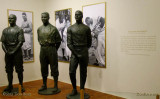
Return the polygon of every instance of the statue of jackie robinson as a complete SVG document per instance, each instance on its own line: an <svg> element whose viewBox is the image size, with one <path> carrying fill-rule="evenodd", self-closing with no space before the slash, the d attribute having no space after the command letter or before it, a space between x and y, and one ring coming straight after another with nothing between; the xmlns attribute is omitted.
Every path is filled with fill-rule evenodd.
<svg viewBox="0 0 160 99"><path fill-rule="evenodd" d="M68 28L67 33L67 45L71 51L72 53L70 63L69 72L70 78L72 85L73 89L71 93L67 95L67 98L70 99L79 99L80 96L78 92L77 93L76 84L76 70L78 66L79 63L80 67L80 87L81 91L84 91L84 87L86 80L87 75L88 57L88 49L90 48L92 40L91 36L91 32L90 28L82 23L83 13L79 10L75 12L75 17L76 23ZM88 94L84 94L84 99L88 99L89 97L89 95Z"/></svg>

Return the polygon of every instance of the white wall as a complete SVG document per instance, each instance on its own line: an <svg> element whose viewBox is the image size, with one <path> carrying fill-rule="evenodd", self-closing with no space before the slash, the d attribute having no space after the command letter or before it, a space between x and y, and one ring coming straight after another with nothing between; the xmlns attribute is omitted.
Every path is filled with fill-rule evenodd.
<svg viewBox="0 0 160 99"><path fill-rule="evenodd" d="M107 84L106 88L102 87L104 91L109 90L121 91L128 92L141 92L156 93L160 93L160 77L159 79L160 71L160 66L159 68L160 62L160 42L159 38L160 36L159 32L160 30L159 25L160 27L160 22L159 18L160 16L159 5L160 1L158 0L108 0L107 3L107 35L108 58L109 58L108 62L108 66L107 70L102 73L104 73L103 77L106 76L103 84ZM148 51L148 55L128 55L124 53L121 52L121 48L120 47L121 43L120 37L127 34L128 32L134 30L132 31L145 30L147 31L145 35L151 35L156 36L156 41L157 45L155 51Z"/></svg>
<svg viewBox="0 0 160 99"><path fill-rule="evenodd" d="M159 33L160 29L160 19L159 21L160 15L159 7L160 1L158 0L99 0L29 0L25 1L21 0L15 0L11 1L5 0L0 5L1 9L0 10L0 18L1 16L0 23L0 33L7 25L7 9L13 9L33 11L34 13L34 30L35 58L35 62L33 63L24 64L24 70L25 68L24 77L24 81L29 81L39 79L41 79L39 59L39 45L37 41L37 37L36 30L42 23L40 17L41 12L45 11L49 11L51 17L50 22L55 26L55 20L54 11L68 8L72 8L72 23L75 23L74 14L76 10L81 10L83 5L85 5L103 2L107 2L107 9L106 13L107 19L107 33L106 37L107 45L107 68L105 69L102 68L88 67L88 76L86 84L86 87L92 89L103 92L113 91L120 92L130 92L135 93L139 92L156 93L160 93L160 66L159 68L160 60L160 43L159 39L160 35ZM141 31L145 30L147 35L152 35L156 36L156 41L157 43L155 51L149 52L148 51L149 55L130 55L125 53L121 51L121 37L127 35L128 35L128 31ZM63 82L70 83L69 74L69 63L59 63L59 71L60 73L59 80ZM0 79L0 85L6 85L7 81L4 66L4 53L0 46L0 74L1 72ZM79 78L79 70L77 70L77 80L78 86L80 81ZM14 78L14 82L17 83L18 81L15 73Z"/></svg>

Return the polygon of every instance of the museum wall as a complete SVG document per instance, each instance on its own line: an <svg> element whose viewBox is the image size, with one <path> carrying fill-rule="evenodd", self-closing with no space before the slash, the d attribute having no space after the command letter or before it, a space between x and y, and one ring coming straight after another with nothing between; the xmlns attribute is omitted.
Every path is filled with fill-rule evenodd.
<svg viewBox="0 0 160 99"><path fill-rule="evenodd" d="M39 55L40 47L37 40L37 29L41 24L42 26L41 17L41 12L45 11L45 9L44 4L45 4L44 0L0 0L1 1L0 6L0 37L2 33L2 30L8 26L8 22L7 9L20 10L28 11L32 11L34 15L33 19L34 27L34 45L35 61L31 63L25 63L24 66L24 82L29 81L31 81L41 79L40 66L39 59ZM0 45L0 86L8 85L7 76L5 72L4 53L2 49L1 44L1 42ZM18 83L18 78L16 73L14 72L14 77L13 83Z"/></svg>
<svg viewBox="0 0 160 99"><path fill-rule="evenodd" d="M126 92L139 93L143 92L150 93L160 93L160 77L158 77L160 74L160 65L159 67L160 61L160 43L159 39L160 35L159 33L160 29L160 19L159 21L160 15L159 7L160 1L158 0L46 0L47 4L46 6L47 10L51 15L52 19L49 21L55 25L55 20L54 11L68 8L72 8L72 23L75 23L74 15L76 10L82 10L82 5L88 5L97 3L106 2L106 26L107 24L106 33L106 44L107 48L106 52L107 58L107 68L88 67L88 76L86 84L86 87L95 90L103 92L113 91L116 92ZM59 62L59 67L60 75L59 80L63 82L70 83L69 74L68 75L69 69L69 64L65 63ZM77 80L78 86L80 81L79 78L79 70L77 70Z"/></svg>
<svg viewBox="0 0 160 99"><path fill-rule="evenodd" d="M55 19L54 12L61 9L72 8L72 23L75 23L74 14L76 10L82 10L82 5L88 5L97 3L106 2L106 26L107 24L106 33L106 59L107 68L88 67L88 76L86 84L86 88L87 88L103 92L113 91L116 92L120 92L145 93L143 92L152 93L160 93L160 77L158 77L160 74L160 49L160 42L159 40L160 36L159 32L160 20L159 21L160 15L159 7L160 1L158 0L26 0L28 1L22 0L1 0L0 8L0 36L4 28L8 26L7 17L7 9L23 10L28 11L33 11L34 15L34 45L35 61L32 63L24 63L24 81L31 81L41 79L39 59L39 55L40 47L37 40L37 34L36 29L42 24L40 17L42 12L47 10L50 14L50 23L55 24ZM59 62L59 73L60 71L59 81L70 83L69 74L69 64L65 63ZM1 47L0 48L0 86L7 85L7 80L5 70L4 53ZM79 72L79 68L77 71L77 80L78 86L80 81ZM18 83L17 75L14 72L14 83Z"/></svg>

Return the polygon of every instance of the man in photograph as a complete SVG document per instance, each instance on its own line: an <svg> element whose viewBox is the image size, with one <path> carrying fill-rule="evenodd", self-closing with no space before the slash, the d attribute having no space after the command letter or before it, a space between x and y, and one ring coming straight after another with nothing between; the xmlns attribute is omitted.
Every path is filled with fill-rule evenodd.
<svg viewBox="0 0 160 99"><path fill-rule="evenodd" d="M92 43L91 47L89 51L90 57L90 62L94 62L93 65L104 66L105 66L105 20L104 18L99 16L99 17L94 20L94 24L93 21L93 19L89 17L86 17L85 20L86 25L90 27L92 36ZM93 61L93 59L92 56L95 57Z"/></svg>
<svg viewBox="0 0 160 99"><path fill-rule="evenodd" d="M41 88L40 87L39 91L42 91L47 89L47 84L48 70L48 66L50 63L51 72L51 76L53 76L54 80L54 87L53 91L57 91L58 89L58 78L59 74L58 67L58 58L57 51L59 47L61 42L61 38L59 33L56 27L52 25L49 22L49 18L50 20L49 13L47 12L45 12L41 14L41 19L43 23L43 25L39 27L37 31L38 35L38 40L41 47L40 54L41 73L43 78L43 84Z"/></svg>
<svg viewBox="0 0 160 99"><path fill-rule="evenodd" d="M96 49L97 45L97 38L94 37L95 34L94 33L92 30L93 30L95 23L95 21L93 26L93 19L90 17L86 17L85 19L85 23L89 28L90 26L92 38L92 42L91 46L89 50L89 62L90 66L91 64L95 65L99 64L96 62L98 62L94 53Z"/></svg>
<svg viewBox="0 0 160 99"><path fill-rule="evenodd" d="M67 45L71 51L72 52L70 62L69 72L70 78L72 85L73 89L69 96L72 96L77 95L76 80L76 70L78 66L78 63L80 66L80 89L84 90L84 88L86 80L87 74L88 58L88 49L90 48L92 40L91 36L91 32L90 28L86 25L84 25L82 21L83 15L83 13L82 12L78 10L75 14L76 23L75 24L70 26L67 30Z"/></svg>
<svg viewBox="0 0 160 99"><path fill-rule="evenodd" d="M86 25L89 27L90 27L91 31L93 27L93 19L89 17L86 17L85 20Z"/></svg>
<svg viewBox="0 0 160 99"><path fill-rule="evenodd" d="M71 56L71 52L68 47L67 44L67 30L70 25L71 25L70 18L70 11L68 10L64 10L65 14L65 27L63 33L63 41L65 44L65 46L64 51L65 49L64 53L65 51L64 58L65 56L64 60L65 58L68 62L69 61Z"/></svg>
<svg viewBox="0 0 160 99"><path fill-rule="evenodd" d="M25 41L22 47L24 55L24 59L27 60L29 60L32 56L31 55L31 51L32 45L31 47L31 42L32 38L31 40L32 30L32 24L27 18L27 16L25 12L23 12L22 15L23 20L21 28L22 28L24 33Z"/></svg>
<svg viewBox="0 0 160 99"><path fill-rule="evenodd" d="M92 30L94 34L94 36L97 40L97 46L94 52L95 55L98 62L99 66L105 66L105 19L102 17L98 17L97 20L97 22L94 29Z"/></svg>
<svg viewBox="0 0 160 99"><path fill-rule="evenodd" d="M12 91L13 87L12 83L13 79L13 68L15 65L15 69L18 75L19 83L22 87L22 91L24 91L23 84L23 70L24 72L23 65L23 60L21 47L22 47L24 40L25 42L23 31L21 28L16 25L16 21L17 17L15 15L11 14L8 19L10 26L4 29L2 33L1 39L3 51L5 52L5 62L6 66L5 67L7 75L8 81L9 84L8 84L7 88L4 89L5 92L9 92L10 93Z"/></svg>
<svg viewBox="0 0 160 99"><path fill-rule="evenodd" d="M66 23L65 18L64 12L63 11L59 11L58 16L58 18L56 20L56 26L59 32L62 39L61 44L58 51L59 51L59 55L63 58L62 59L66 61L68 59L64 56L66 56L66 50L65 49L66 45L65 38L66 40L64 33Z"/></svg>

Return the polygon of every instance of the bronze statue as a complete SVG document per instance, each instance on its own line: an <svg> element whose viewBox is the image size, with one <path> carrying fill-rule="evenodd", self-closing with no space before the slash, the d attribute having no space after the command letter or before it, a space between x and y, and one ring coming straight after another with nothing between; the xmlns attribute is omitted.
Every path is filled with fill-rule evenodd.
<svg viewBox="0 0 160 99"><path fill-rule="evenodd" d="M25 42L23 30L19 27L16 25L16 21L17 17L15 15L11 14L8 19L10 26L4 29L1 37L2 47L5 53L5 62L6 66L5 66L8 79L9 84L8 84L7 88L4 89L5 92L9 92L10 93L12 91L13 87L12 83L13 77L13 67L15 66L16 71L18 75L19 83L22 87L22 91L24 91L23 84L23 70L24 72L23 65L23 59L21 47L22 47L24 40Z"/></svg>
<svg viewBox="0 0 160 99"><path fill-rule="evenodd" d="M58 58L57 51L59 47L61 42L61 38L57 29L57 28L49 23L49 13L47 12L45 12L41 14L41 19L43 23L43 25L39 27L37 31L38 35L38 39L39 43L41 46L40 55L41 71L43 79L43 84L41 88L40 87L39 92L42 91L46 90L47 88L47 84L48 70L48 66L50 63L51 72L51 76L53 76L54 80L54 89L51 91L57 91L58 89L58 78L59 74L58 67Z"/></svg>
<svg viewBox="0 0 160 99"><path fill-rule="evenodd" d="M91 36L91 32L90 28L82 23L83 14L82 12L78 10L75 14L76 23L68 28L67 33L67 45L71 51L72 53L71 57L69 70L70 78L72 85L73 89L71 93L68 95L73 96L78 94L76 87L76 70L78 66L79 63L80 67L80 89L84 89L85 84L87 75L88 58L88 49L90 48L92 40Z"/></svg>

